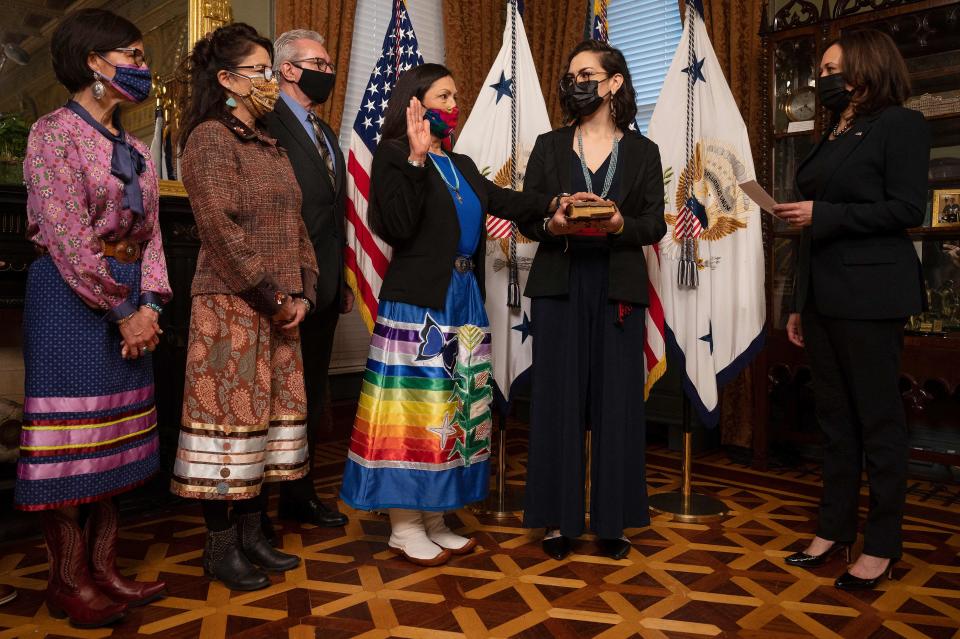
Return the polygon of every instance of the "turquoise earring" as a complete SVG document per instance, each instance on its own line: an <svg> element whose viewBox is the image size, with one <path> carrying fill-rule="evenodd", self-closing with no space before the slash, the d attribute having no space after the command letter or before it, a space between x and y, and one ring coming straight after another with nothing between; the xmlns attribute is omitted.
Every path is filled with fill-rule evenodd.
<svg viewBox="0 0 960 639"><path fill-rule="evenodd" d="M238 106L236 101L235 100L232 96L229 96L225 102L227 106L231 108L235 108Z"/></svg>

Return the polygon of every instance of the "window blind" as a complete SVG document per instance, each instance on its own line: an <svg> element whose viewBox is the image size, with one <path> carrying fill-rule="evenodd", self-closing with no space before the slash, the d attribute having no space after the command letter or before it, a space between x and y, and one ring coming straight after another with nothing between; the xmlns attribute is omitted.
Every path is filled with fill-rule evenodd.
<svg viewBox="0 0 960 639"><path fill-rule="evenodd" d="M677 0L610 0L607 13L610 43L622 51L627 61L635 90L638 109L637 124L645 135L664 80L682 33L682 27Z"/></svg>

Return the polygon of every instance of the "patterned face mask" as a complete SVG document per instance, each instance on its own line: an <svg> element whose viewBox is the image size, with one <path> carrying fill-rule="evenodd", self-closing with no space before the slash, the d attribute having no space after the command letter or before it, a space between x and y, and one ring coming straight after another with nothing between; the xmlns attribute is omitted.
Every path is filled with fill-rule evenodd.
<svg viewBox="0 0 960 639"><path fill-rule="evenodd" d="M261 77L250 77L229 71L235 75L251 80L251 91L245 95L237 94L251 115L258 120L267 114L273 111L279 96L279 87L275 79L267 80Z"/></svg>
<svg viewBox="0 0 960 639"><path fill-rule="evenodd" d="M137 103L143 102L149 95L152 83L152 76L149 68L145 66L139 66L131 64L114 64L101 55L99 57L115 68L114 78L109 78L98 73L97 76L110 84L128 100Z"/></svg>

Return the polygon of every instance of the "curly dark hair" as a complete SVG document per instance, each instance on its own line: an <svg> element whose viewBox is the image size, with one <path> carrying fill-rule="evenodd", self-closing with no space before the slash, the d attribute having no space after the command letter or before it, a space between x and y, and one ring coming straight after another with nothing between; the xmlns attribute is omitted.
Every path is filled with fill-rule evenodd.
<svg viewBox="0 0 960 639"><path fill-rule="evenodd" d="M273 59L273 47L270 40L262 36L250 25L243 23L231 23L218 28L197 42L190 54L182 62L177 74L179 86L177 100L181 115L178 143L181 153L190 134L202 122L211 119L216 119L228 113L229 109L226 105L227 94L217 77L219 71L236 66L259 45L270 54L271 66Z"/></svg>
<svg viewBox="0 0 960 639"><path fill-rule="evenodd" d="M908 68L893 39L888 34L875 29L862 28L843 32L841 36L829 44L839 44L842 51L843 79L854 88L853 93L854 110L858 114L874 113L888 106L902 105L911 93L910 78Z"/></svg>
<svg viewBox="0 0 960 639"><path fill-rule="evenodd" d="M612 102L614 118L617 127L625 131L633 125L637 114L636 95L628 65L621 51L605 42L589 39L581 42L571 51L567 58L563 73L565 75L572 59L582 52L589 51L600 54L601 65L605 73L612 75L620 74L624 80L622 87L617 93L612 96ZM578 119L575 115L569 112L562 101L564 120L569 124L576 123Z"/></svg>

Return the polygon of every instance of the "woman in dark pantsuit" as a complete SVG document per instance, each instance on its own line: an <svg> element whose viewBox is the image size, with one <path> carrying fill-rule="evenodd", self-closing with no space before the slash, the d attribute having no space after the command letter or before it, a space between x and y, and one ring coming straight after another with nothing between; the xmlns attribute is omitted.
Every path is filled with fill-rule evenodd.
<svg viewBox="0 0 960 639"><path fill-rule="evenodd" d="M862 553L834 585L846 590L874 588L892 569L902 551L902 516L906 490L908 437L898 381L905 318L921 311L923 291L919 259L905 230L924 222L930 138L922 113L901 107L910 90L907 67L889 36L870 29L846 33L824 52L818 84L820 102L834 114L829 132L798 168L797 186L807 201L778 205L774 212L802 231L794 310L787 324L788 337L796 345L807 349L813 377L817 419L824 436L823 490L817 534L806 549L785 559L789 565L820 567L836 552L848 552L856 538L861 474L864 457L871 497Z"/></svg>
<svg viewBox="0 0 960 639"><path fill-rule="evenodd" d="M644 308L647 304L647 273L642 247L659 241L666 232L661 162L657 145L628 128L636 115L635 95L623 54L606 44L585 40L570 53L567 73L561 81L561 100L570 125L539 137L527 166L524 189L539 192L589 191L617 205L613 218L586 227L561 215L520 225L523 234L540 242L524 294L532 298L533 350L533 378L530 443L524 526L547 528L543 544L545 553L560 560L570 551L570 539L582 535L584 523L585 428L591 424L592 465L591 524L604 554L620 560L630 551L622 530L649 524L644 467L645 441L643 390Z"/></svg>

